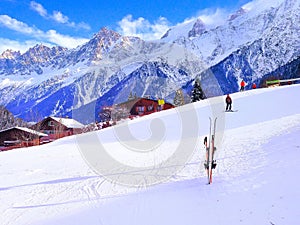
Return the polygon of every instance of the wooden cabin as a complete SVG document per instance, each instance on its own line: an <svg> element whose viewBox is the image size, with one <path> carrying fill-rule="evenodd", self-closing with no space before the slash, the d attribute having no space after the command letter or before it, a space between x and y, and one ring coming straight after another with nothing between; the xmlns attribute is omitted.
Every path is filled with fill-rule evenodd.
<svg viewBox="0 0 300 225"><path fill-rule="evenodd" d="M155 100L148 98L136 98L123 103L117 105L117 107L128 109L130 116L142 116L150 114L156 112L169 109L176 107L175 106L162 100Z"/></svg>
<svg viewBox="0 0 300 225"><path fill-rule="evenodd" d="M41 144L41 138L49 136L47 134L39 132L36 132L38 131L23 127L14 127L12 128L11 128L0 131L0 146L1 146L0 150L9 150L15 148L32 146Z"/></svg>
<svg viewBox="0 0 300 225"><path fill-rule="evenodd" d="M84 125L77 121L73 119L67 118L51 117L47 117L41 121L31 127L32 129L48 134L48 137L42 139L43 142L47 142L52 141L56 139L75 134L82 133L82 131L84 127Z"/></svg>

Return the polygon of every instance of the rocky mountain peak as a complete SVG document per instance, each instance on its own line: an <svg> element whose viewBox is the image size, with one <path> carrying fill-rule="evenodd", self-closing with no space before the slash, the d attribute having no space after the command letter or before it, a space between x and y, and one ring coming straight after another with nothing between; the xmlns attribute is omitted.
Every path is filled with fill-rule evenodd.
<svg viewBox="0 0 300 225"><path fill-rule="evenodd" d="M42 54L43 52L47 52L51 49L49 47L45 46L42 44L38 44L33 47L28 49L28 50L25 54L36 56Z"/></svg>
<svg viewBox="0 0 300 225"><path fill-rule="evenodd" d="M0 105L0 130L2 130L17 126L27 126L27 123L22 120L18 118L15 118L13 114L4 107L5 106Z"/></svg>
<svg viewBox="0 0 300 225"><path fill-rule="evenodd" d="M5 51L0 55L0 59L8 59L12 60L17 58L21 55L20 51L14 51L10 49L9 49Z"/></svg>
<svg viewBox="0 0 300 225"><path fill-rule="evenodd" d="M104 40L113 39L115 40L121 38L121 35L118 33L105 27L102 27L100 31L93 36L92 41L93 39Z"/></svg>
<svg viewBox="0 0 300 225"><path fill-rule="evenodd" d="M21 54L21 59L23 60L25 64L36 63L41 63L45 62L50 61L56 56L60 55L63 52L67 50L68 49L58 46L50 48L42 44L38 44L31 48L22 55Z"/></svg>
<svg viewBox="0 0 300 225"><path fill-rule="evenodd" d="M90 61L97 61L102 59L104 54L108 53L113 46L118 42L119 42L122 37L120 34L105 27L103 27L99 32L95 34L91 40L82 46L81 46L79 51L81 55L83 54L85 58L89 60ZM82 58L82 55L78 57Z"/></svg>
<svg viewBox="0 0 300 225"><path fill-rule="evenodd" d="M206 27L203 21L199 18L198 18L194 24L192 30L189 31L188 36L189 38L194 37L200 36L206 29Z"/></svg>
<svg viewBox="0 0 300 225"><path fill-rule="evenodd" d="M245 14L245 13L248 11L243 8L240 8L240 9L235 12L236 13L231 14L228 20L229 21L231 21L240 16Z"/></svg>

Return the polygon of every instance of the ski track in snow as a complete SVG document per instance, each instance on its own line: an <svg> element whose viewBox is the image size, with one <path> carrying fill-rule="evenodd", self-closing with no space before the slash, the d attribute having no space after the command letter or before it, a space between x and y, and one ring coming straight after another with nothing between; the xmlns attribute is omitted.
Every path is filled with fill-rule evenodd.
<svg viewBox="0 0 300 225"><path fill-rule="evenodd" d="M202 167L198 162L193 161L187 164L181 175L188 174L189 177L176 179L171 182L139 191L128 195L124 194L120 196L111 196L93 201L89 208L61 218L57 218L49 222L38 224L62 224L66 225L81 224L187 224L199 224L199 217L204 224L272 224L297 224L297 219L299 215L297 204L300 195L295 195L300 188L297 179L293 179L294 174L287 172L290 167L296 168L295 173L299 172L299 155L300 141L297 137L300 133L300 115L281 119L279 125L282 125L289 121L289 126L270 133L266 138L256 134L252 140L259 143L253 148L249 145L239 145L238 152L233 153L225 150L225 154L235 154L226 158L219 158L217 168L212 185L205 185L206 177L195 173L195 167ZM253 133L255 129L255 124L243 130L239 128L228 131L226 135L236 134L242 131ZM272 129L273 120L259 125L262 131ZM225 165L229 167L230 172L223 173ZM236 140L237 144L241 144L245 139ZM292 154L285 158L289 150L293 150ZM194 167L190 172L185 170L190 167ZM232 159L238 159L234 166ZM283 177L291 180L287 183ZM225 164L224 160L228 160L229 164ZM281 180L277 177L283 176ZM228 139L230 144L232 139Z"/></svg>
<svg viewBox="0 0 300 225"><path fill-rule="evenodd" d="M300 215L297 205L300 199L299 191L300 187L294 174L299 174L300 135L300 108L297 100L300 85L240 93L232 95L234 102L233 106L239 109L239 112L225 115L226 119L225 130L222 140L217 147L216 158L218 164L213 176L213 185L206 185L207 179L203 165L205 152L202 143L205 133L201 133L200 143L191 159L180 172L174 174L168 182L152 187L142 187L136 188L123 186L112 183L97 175L87 165L78 151L75 137L68 137L46 145L9 151L0 153L0 208L1 212L0 217L1 225L50 224L131 224L199 224L199 216L204 224L265 224L297 224L297 219ZM257 106L256 113L248 109L255 101ZM201 111L203 102L195 103L197 111ZM160 116L172 116L172 111L166 111ZM273 99L286 100L280 104L274 103ZM147 121L145 116L141 121Z"/></svg>

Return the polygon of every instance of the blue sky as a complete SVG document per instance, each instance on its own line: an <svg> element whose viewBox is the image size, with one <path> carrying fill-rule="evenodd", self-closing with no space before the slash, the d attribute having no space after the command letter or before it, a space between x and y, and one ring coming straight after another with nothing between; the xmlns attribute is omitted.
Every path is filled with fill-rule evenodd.
<svg viewBox="0 0 300 225"><path fill-rule="evenodd" d="M19 50L23 52L36 44L42 43L48 45L59 45L70 48L73 48L85 42L89 39L103 27L107 27L116 31L124 35L135 35L147 40L156 39L162 36L170 27L183 22L187 20L201 16L203 18L218 22L223 20L231 13L236 10L250 0L183 0L179 1L169 0L155 1L137 0L133 1L117 0L113 1L89 0L23 0L0 0L0 53L7 49Z"/></svg>

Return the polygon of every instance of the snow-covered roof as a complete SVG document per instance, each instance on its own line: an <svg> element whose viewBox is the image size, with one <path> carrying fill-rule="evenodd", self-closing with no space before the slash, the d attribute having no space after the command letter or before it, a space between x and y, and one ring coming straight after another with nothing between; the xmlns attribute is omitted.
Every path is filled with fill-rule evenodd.
<svg viewBox="0 0 300 225"><path fill-rule="evenodd" d="M68 128L78 128L82 129L84 126L84 125L77 121L73 119L67 118L51 117L49 117L56 121L62 124Z"/></svg>
<svg viewBox="0 0 300 225"><path fill-rule="evenodd" d="M1 134L2 132L10 130L15 129L21 130L26 132L29 133L39 136L48 136L47 134L36 131L25 127L14 127L10 128L0 131Z"/></svg>

